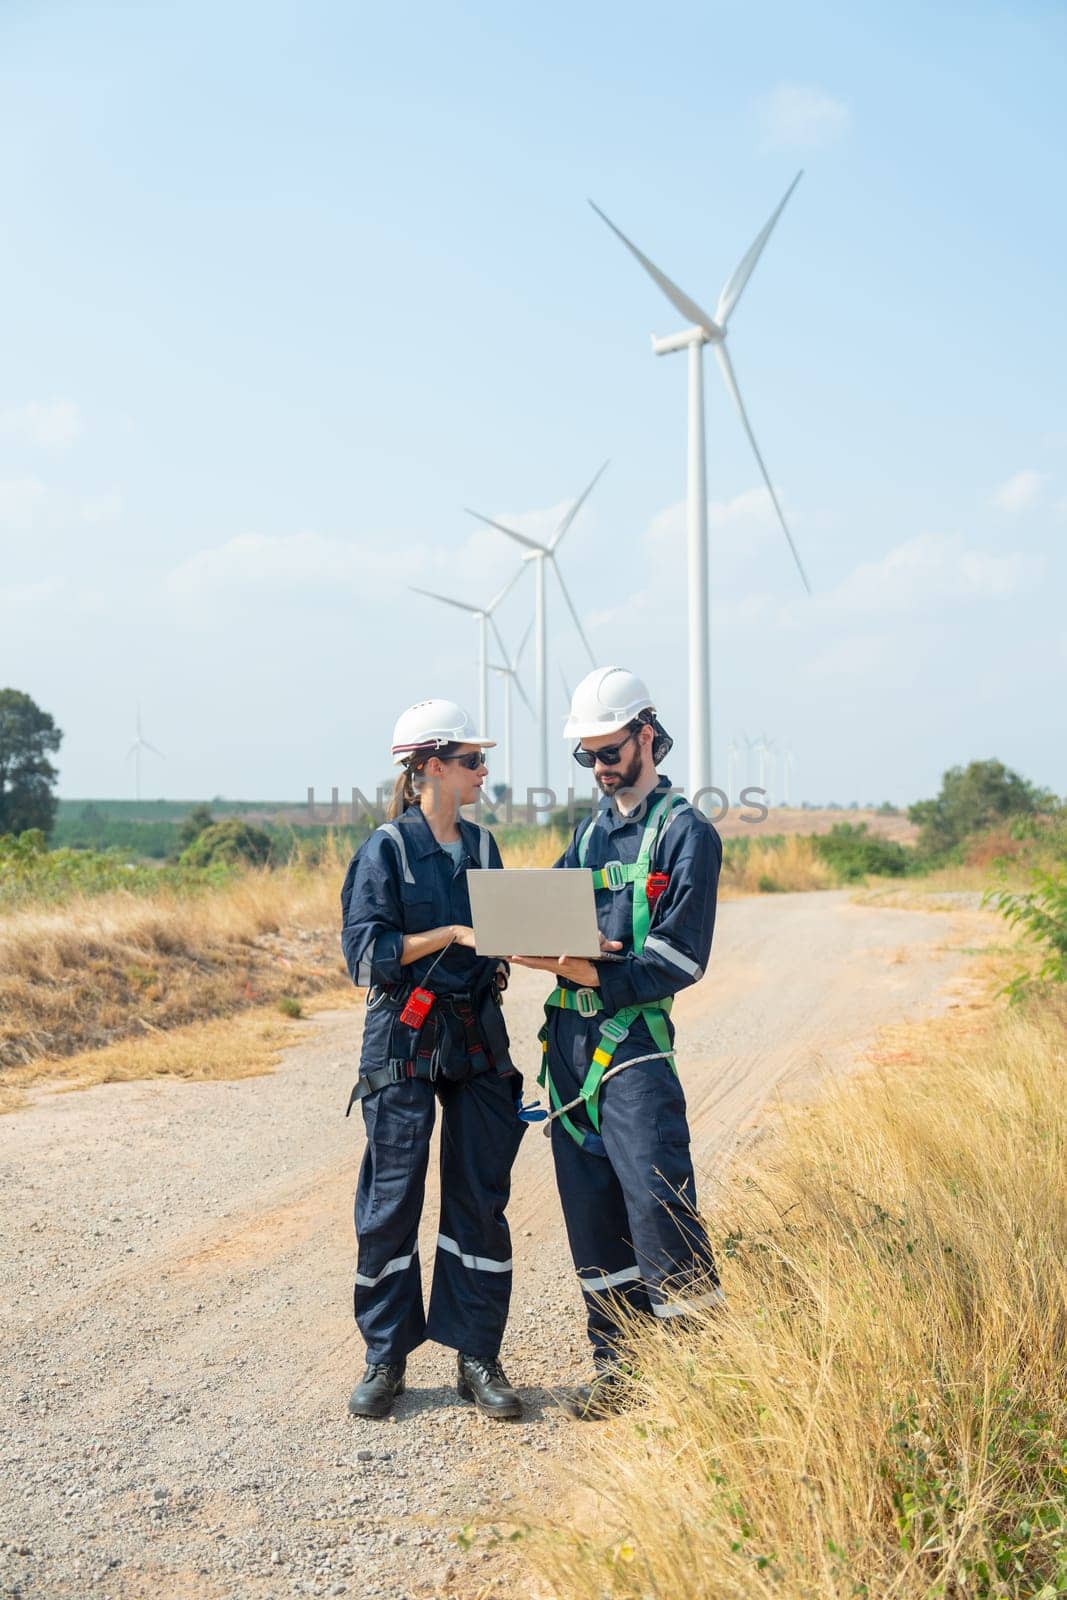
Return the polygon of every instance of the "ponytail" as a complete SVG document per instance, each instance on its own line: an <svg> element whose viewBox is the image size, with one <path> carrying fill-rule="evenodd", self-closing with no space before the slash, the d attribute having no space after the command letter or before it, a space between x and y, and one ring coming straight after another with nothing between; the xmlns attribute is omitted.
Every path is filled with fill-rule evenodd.
<svg viewBox="0 0 1067 1600"><path fill-rule="evenodd" d="M427 762L435 756L450 755L457 747L456 741L451 741L438 748L416 752L407 759L395 782L392 796L387 811L387 820L395 820L408 806L420 804L420 790L422 786L419 779Z"/></svg>

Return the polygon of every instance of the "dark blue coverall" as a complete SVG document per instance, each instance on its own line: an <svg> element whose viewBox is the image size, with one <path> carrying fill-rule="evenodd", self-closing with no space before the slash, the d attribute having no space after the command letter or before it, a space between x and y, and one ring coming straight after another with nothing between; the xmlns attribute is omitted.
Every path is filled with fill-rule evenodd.
<svg viewBox="0 0 1067 1600"><path fill-rule="evenodd" d="M721 1299L710 1243L698 1216L684 1093L668 1061L660 1059L628 1069L603 1084L598 1101L604 1156L581 1148L557 1119L551 1126L556 1175L573 1259L586 1300L589 1335L597 1364L612 1362L619 1330L611 1302L617 1295L639 1312L667 1319ZM663 823L651 868L668 876L667 886L654 904L650 930L641 955L633 953L632 888L596 890L598 926L606 939L622 941L624 961L596 963L605 1010L588 1018L571 1009L550 1008L548 1019L548 1070L564 1104L577 1096L587 1074L603 1021L623 1008L672 995L698 981L706 967L712 943L722 846L717 830L687 804L678 806ZM598 869L614 859L629 865L637 860L647 811L671 784L661 775L658 787L629 818L606 796L590 823L583 820L556 867L578 867L577 840L589 828L585 866ZM638 1017L613 1057L612 1066L657 1049L643 1017ZM571 1114L580 1128L590 1127L581 1110Z"/></svg>
<svg viewBox="0 0 1067 1600"><path fill-rule="evenodd" d="M361 1100L367 1139L354 1202L358 1255L354 1297L356 1319L367 1346L367 1362L400 1362L426 1338L475 1356L498 1356L511 1297L512 1271L510 1235L505 1216L511 1170L525 1126L516 1116L522 1081L511 1060L496 982L502 963L454 945L439 961L426 985L438 998L421 1031L402 1023L399 1014L413 986L421 986L438 952L401 968L402 936L453 923L471 926L467 870L502 867L498 846L486 829L460 819L464 855L458 868L435 838L418 805L411 805L392 823L378 828L354 855L342 887L342 949L354 983L369 986L360 1065L360 1078L393 1062L432 1061L436 1080L405 1076ZM418 1252L418 1235L437 1092L441 1101L440 1218L428 1317L424 1313Z"/></svg>

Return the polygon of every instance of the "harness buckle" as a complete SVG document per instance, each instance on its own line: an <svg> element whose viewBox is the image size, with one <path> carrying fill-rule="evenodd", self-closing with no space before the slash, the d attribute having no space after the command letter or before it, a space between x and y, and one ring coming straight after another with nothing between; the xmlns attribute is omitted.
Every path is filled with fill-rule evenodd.
<svg viewBox="0 0 1067 1600"><path fill-rule="evenodd" d="M606 863L602 870L604 875L605 886L613 891L622 890L626 885L626 877L623 863L617 860L613 860Z"/></svg>
<svg viewBox="0 0 1067 1600"><path fill-rule="evenodd" d="M598 998L594 989L587 987L577 989L575 998L576 1008L580 1015L587 1018L595 1016L599 1009Z"/></svg>
<svg viewBox="0 0 1067 1600"><path fill-rule="evenodd" d="M620 1024L616 1018L608 1018L601 1024L601 1033L612 1041L616 1046L624 1041L628 1036L630 1029Z"/></svg>

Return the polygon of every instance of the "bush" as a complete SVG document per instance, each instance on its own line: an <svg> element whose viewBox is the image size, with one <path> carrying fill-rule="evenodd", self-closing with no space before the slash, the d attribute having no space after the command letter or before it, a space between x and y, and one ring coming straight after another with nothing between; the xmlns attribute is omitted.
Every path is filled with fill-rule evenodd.
<svg viewBox="0 0 1067 1600"><path fill-rule="evenodd" d="M899 843L869 833L866 822L856 825L843 822L834 824L829 834L814 836L813 843L817 853L843 882L854 882L870 874L885 876L903 876L914 869L915 854Z"/></svg>
<svg viewBox="0 0 1067 1600"><path fill-rule="evenodd" d="M202 868L219 864L234 865L267 865L272 853L272 842L269 833L235 817L203 828L179 857L180 865L193 868Z"/></svg>
<svg viewBox="0 0 1067 1600"><path fill-rule="evenodd" d="M1029 892L1015 893L1005 890L989 891L982 902L994 905L1011 925L1020 927L1036 944L1044 957L1036 974L1021 973L1007 985L1004 991L1014 1003L1040 983L1067 983L1067 870L1035 870L1032 875L1032 887Z"/></svg>

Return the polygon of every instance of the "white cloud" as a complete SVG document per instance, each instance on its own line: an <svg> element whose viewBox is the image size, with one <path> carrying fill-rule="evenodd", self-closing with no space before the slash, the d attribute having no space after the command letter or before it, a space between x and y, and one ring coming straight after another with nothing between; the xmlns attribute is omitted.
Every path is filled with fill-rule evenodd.
<svg viewBox="0 0 1067 1600"><path fill-rule="evenodd" d="M909 610L944 601L1005 597L1029 585L1040 574L1042 559L1014 551L1000 556L965 547L962 535L923 533L896 546L877 562L861 564L832 590L816 599L821 608L832 612L873 614Z"/></svg>
<svg viewBox="0 0 1067 1600"><path fill-rule="evenodd" d="M124 505L123 496L117 491L111 491L100 495L86 497L81 501L80 510L82 520L91 524L100 524L113 522L121 515Z"/></svg>
<svg viewBox="0 0 1067 1600"><path fill-rule="evenodd" d="M0 410L0 433L45 449L64 449L74 443L83 433L83 423L80 408L75 402L62 400L47 402L30 402L20 406Z"/></svg>
<svg viewBox="0 0 1067 1600"><path fill-rule="evenodd" d="M1029 509L1037 502L1049 476L1033 469L1024 469L1015 474L998 487L993 496L995 503L1002 509L1013 514Z"/></svg>
<svg viewBox="0 0 1067 1600"><path fill-rule="evenodd" d="M45 485L35 478L0 480L0 527L17 532L29 531L39 515L47 495Z"/></svg>
<svg viewBox="0 0 1067 1600"><path fill-rule="evenodd" d="M838 138L850 127L851 115L846 103L819 89L809 86L781 84L757 101L757 110L763 129L763 144L768 148L812 149L825 147Z"/></svg>

